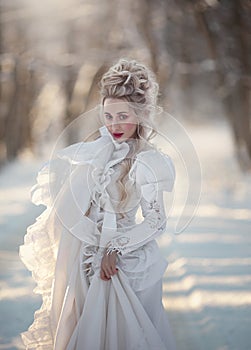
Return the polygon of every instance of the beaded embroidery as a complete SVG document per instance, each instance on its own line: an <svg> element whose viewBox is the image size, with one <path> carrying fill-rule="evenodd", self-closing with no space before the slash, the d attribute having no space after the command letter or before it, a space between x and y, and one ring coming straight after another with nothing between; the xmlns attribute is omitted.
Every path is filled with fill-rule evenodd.
<svg viewBox="0 0 251 350"><path fill-rule="evenodd" d="M156 200L154 200L150 202L146 202L146 207L148 207L148 209L153 210L154 210L156 214L157 212L157 216L150 216L149 218L150 222L149 223L151 228L154 229L159 229L159 225L161 221L162 217L160 213L160 207L159 202L158 204Z"/></svg>

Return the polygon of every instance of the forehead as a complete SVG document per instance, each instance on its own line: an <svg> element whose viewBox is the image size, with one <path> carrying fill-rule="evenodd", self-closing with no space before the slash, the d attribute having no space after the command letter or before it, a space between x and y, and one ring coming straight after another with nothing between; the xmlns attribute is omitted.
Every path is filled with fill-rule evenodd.
<svg viewBox="0 0 251 350"><path fill-rule="evenodd" d="M122 100L118 99L113 99L109 98L105 100L104 105L104 111L108 113L115 113L124 112L128 112L130 111L129 104L127 101Z"/></svg>

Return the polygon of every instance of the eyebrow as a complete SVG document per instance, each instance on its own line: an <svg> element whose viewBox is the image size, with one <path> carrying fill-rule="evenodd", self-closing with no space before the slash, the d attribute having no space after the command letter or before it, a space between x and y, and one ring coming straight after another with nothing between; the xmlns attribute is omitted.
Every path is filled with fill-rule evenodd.
<svg viewBox="0 0 251 350"><path fill-rule="evenodd" d="M116 113L118 114L127 113L129 112L123 111L119 112ZM106 114L110 114L111 116L111 113L107 112L104 113Z"/></svg>

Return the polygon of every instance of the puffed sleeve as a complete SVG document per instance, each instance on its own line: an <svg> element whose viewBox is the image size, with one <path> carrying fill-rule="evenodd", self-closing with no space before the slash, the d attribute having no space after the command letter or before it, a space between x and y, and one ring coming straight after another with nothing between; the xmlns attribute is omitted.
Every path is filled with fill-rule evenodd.
<svg viewBox="0 0 251 350"><path fill-rule="evenodd" d="M144 219L141 223L137 224L131 229L125 233L118 234L111 240L110 240L106 246L107 253L109 254L113 251L117 251L118 255L123 255L142 246L151 240L155 239L166 230L167 221L163 197L163 191L171 192L173 190L175 179L175 168L170 157L156 150L143 151L137 156L135 174L136 178L136 182L140 189L141 193L140 203L142 214Z"/></svg>

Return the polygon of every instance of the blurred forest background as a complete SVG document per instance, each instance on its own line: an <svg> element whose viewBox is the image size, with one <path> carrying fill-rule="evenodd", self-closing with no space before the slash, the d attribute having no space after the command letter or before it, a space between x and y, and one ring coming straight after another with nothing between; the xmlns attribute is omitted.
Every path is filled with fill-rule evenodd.
<svg viewBox="0 0 251 350"><path fill-rule="evenodd" d="M99 103L98 82L101 76L110 64L120 57L135 58L150 66L157 75L161 90L160 103L168 112L173 113L178 120L184 119L196 123L202 123L209 119L226 118L231 128L239 163L243 170L250 169L251 145L250 113L251 107L251 80L250 76L251 56L251 0L245 0L102 0L45 0L41 1L27 0L0 0L0 67L1 71L0 90L0 164L12 159L25 150L29 150L37 155L42 154L50 141L55 141L57 135L78 115ZM66 141L71 143L71 134Z"/></svg>
<svg viewBox="0 0 251 350"><path fill-rule="evenodd" d="M58 138L63 132L65 145L84 139L99 124L98 115L90 113L92 117L80 124L76 121L81 114L92 109L100 103L98 85L100 78L110 65L122 57L136 59L152 68L160 85L159 103L168 114L166 120L159 120L159 130L169 132L177 174L173 212L170 216L168 232L159 240L160 247L169 263L163 282L163 299L178 345L176 350L251 350L251 238L250 234L251 220L251 114L251 0L17 0L0 0L0 237L0 349L13 350L24 348L19 335L32 323L34 311L41 305L41 299L32 292L35 285L30 273L22 263L18 253L28 227L44 209L30 202L30 187L35 184L37 171L50 154ZM183 234L173 234L172 230L188 196L187 205L193 217L183 215L190 223ZM189 140L199 158L192 157ZM170 119L175 120L175 129L170 128ZM170 203L169 192L164 203Z"/></svg>

